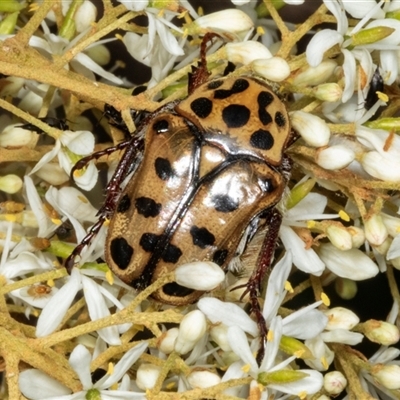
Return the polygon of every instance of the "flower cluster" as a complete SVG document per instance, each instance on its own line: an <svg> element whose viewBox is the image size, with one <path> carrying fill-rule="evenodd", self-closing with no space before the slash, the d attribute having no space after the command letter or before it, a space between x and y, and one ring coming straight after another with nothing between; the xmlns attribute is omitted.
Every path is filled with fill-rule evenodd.
<svg viewBox="0 0 400 400"><path fill-rule="evenodd" d="M301 399L328 399L339 395L362 399L398 399L400 395L400 351L393 346L399 343L399 300L396 274L400 267L400 147L398 109L400 70L400 1L366 1L325 0L297 25L283 19L285 9L302 12L306 2L299 0L268 1L233 0L230 9L205 13L186 0L118 0L118 4L85 0L23 2L11 0L0 3L0 140L0 275L1 323L0 357L4 360L5 378L0 391L10 398L45 399L199 399L285 399L295 395ZM97 160L108 164L109 180L113 181L121 170L118 161L130 134L140 140L154 110L188 95L188 75L205 52L210 79L230 73L264 80L286 105L294 134L287 156L293 160L293 176L277 208L283 216L271 272L257 281L260 288L256 302L247 285L257 265L265 261L258 256L269 233L266 215L256 216L244 233L226 272L209 260L189 260L138 291L115 276L103 259L111 203L102 204L103 184ZM360 281L376 282L385 273L392 297L391 310L357 315L355 301ZM157 303L150 296L171 283L206 294L196 303L176 306ZM144 161L143 150L138 146L127 178L109 197L117 197ZM145 89L131 76L118 76L129 62L148 72ZM81 251L69 275L62 264L78 244ZM355 347L362 342L375 344L374 351L364 355ZM96 151L96 157L74 169L75 164ZM327 291L344 301L332 304ZM212 33L212 44L201 41L205 34ZM266 338L260 334L260 322L266 326ZM298 50L304 37L307 43L304 52ZM108 125L99 109L111 118Z"/></svg>

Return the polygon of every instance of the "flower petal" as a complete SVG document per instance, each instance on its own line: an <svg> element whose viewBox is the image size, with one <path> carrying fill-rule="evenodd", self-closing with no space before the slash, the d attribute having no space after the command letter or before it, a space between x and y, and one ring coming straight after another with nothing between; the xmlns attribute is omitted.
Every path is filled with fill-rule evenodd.
<svg viewBox="0 0 400 400"><path fill-rule="evenodd" d="M92 387L91 373L90 369L90 365L92 358L90 353L84 345L78 344L70 354L69 363L74 370L77 373L85 391Z"/></svg>
<svg viewBox="0 0 400 400"><path fill-rule="evenodd" d="M257 324L247 315L245 311L238 306L232 303L226 303L214 298L202 298L198 303L198 307L207 317L212 323L221 322L228 326L239 326L245 332L249 333L255 337L259 335Z"/></svg>
<svg viewBox="0 0 400 400"><path fill-rule="evenodd" d="M37 323L36 332L36 337L44 337L55 331L61 322L80 288L81 288L81 273L74 267L68 281L52 298L42 311Z"/></svg>
<svg viewBox="0 0 400 400"><path fill-rule="evenodd" d="M85 299L88 307L89 315L92 321L111 315L107 306L106 302L99 289L97 284L91 279L85 276L82 276L82 282ZM100 336L107 343L111 345L120 345L120 340L118 332L118 328L115 326L108 326L110 327L103 328L97 331Z"/></svg>
<svg viewBox="0 0 400 400"><path fill-rule="evenodd" d="M322 62L325 51L331 48L335 45L343 43L343 36L336 31L329 29L323 29L312 36L306 50L306 57L308 62L310 66L315 67L319 65Z"/></svg>
<svg viewBox="0 0 400 400"><path fill-rule="evenodd" d="M19 387L23 395L28 398L32 400L41 400L46 399L50 397L62 396L70 394L71 390L66 387L40 370L34 369L27 369L29 370L22 371L19 376Z"/></svg>

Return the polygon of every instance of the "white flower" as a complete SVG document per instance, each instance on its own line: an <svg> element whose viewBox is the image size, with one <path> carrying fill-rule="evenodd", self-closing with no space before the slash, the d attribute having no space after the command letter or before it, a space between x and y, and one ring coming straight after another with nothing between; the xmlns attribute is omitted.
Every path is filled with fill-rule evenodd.
<svg viewBox="0 0 400 400"><path fill-rule="evenodd" d="M230 345L235 353L239 356L244 364L247 365L248 374L254 378L258 377L260 380L260 373L276 373L287 370L287 367L296 357L290 357L277 364L277 355L279 348L279 344L282 333L282 322L279 316L272 321L270 329L272 340L268 340L265 351L265 356L259 368L248 342L246 335L240 327L234 326L229 328L228 333L228 338ZM303 392L310 394L316 393L322 387L323 381L322 375L319 372L311 370L296 370L299 372L304 372L306 377L290 382L285 382L285 378L281 379L280 383L276 382L267 385L267 392L271 397L271 392L275 393L286 393L294 395L298 395L298 393ZM242 367L242 376L246 375Z"/></svg>
<svg viewBox="0 0 400 400"><path fill-rule="evenodd" d="M385 241L388 235L388 232L384 224L381 216L377 214L374 214L368 218L367 217L364 221L365 236L366 240L368 240L371 245L379 246Z"/></svg>
<svg viewBox="0 0 400 400"><path fill-rule="evenodd" d="M152 389L155 385L161 371L161 367L153 364L144 363L139 366L136 375L136 384L140 389L145 390Z"/></svg>
<svg viewBox="0 0 400 400"><path fill-rule="evenodd" d="M205 316L200 310L194 310L185 315L180 324L179 329L174 348L177 352L181 354L185 354L192 350L196 344L203 336L205 334L207 325Z"/></svg>
<svg viewBox="0 0 400 400"><path fill-rule="evenodd" d="M236 64L238 63L246 65L251 63L256 60L263 59L267 59L272 58L272 55L268 49L262 44L258 42L250 40L250 41L239 42L233 43L226 43L225 49L227 56L228 60Z"/></svg>
<svg viewBox="0 0 400 400"><path fill-rule="evenodd" d="M197 290L209 291L215 288L225 280L225 272L216 264L212 262L204 262L198 261L181 265L175 270L175 276L176 282L180 285Z"/></svg>
<svg viewBox="0 0 400 400"><path fill-rule="evenodd" d="M116 400L122 398L128 400L146 399L145 395L142 396L129 390L115 390L114 385L123 378L126 373L138 359L147 347L147 343L143 342L126 352L115 366L111 375L107 374L97 382L93 384L91 380L90 365L92 357L88 350L82 345L78 345L71 353L69 363L78 376L83 386L83 391L78 393L70 394L70 390L52 378L40 371L35 369L29 369L20 373L19 378L19 384L21 392L29 399L36 400L56 399L61 400L69 400L86 399L87 392L94 389L98 391L98 395L105 399Z"/></svg>
<svg viewBox="0 0 400 400"><path fill-rule="evenodd" d="M345 329L350 330L360 322L359 317L354 313L350 310L342 307L336 307L331 309L324 311L324 313L328 318L328 323L326 327L327 330L341 329Z"/></svg>
<svg viewBox="0 0 400 400"><path fill-rule="evenodd" d="M330 243L321 244L318 253L322 260L326 265L326 267L338 276L355 280L364 280L372 277L378 274L379 270L377 266L366 254L359 250L354 248L346 251L343 251L338 249Z"/></svg>
<svg viewBox="0 0 400 400"><path fill-rule="evenodd" d="M213 386L218 384L221 382L221 378L215 373L209 371L203 370L205 371L194 371L189 374L187 378L189 383L192 388L205 388Z"/></svg>
<svg viewBox="0 0 400 400"><path fill-rule="evenodd" d="M280 237L285 247L291 251L294 265L299 269L307 273L312 273L313 275L320 276L325 268L324 262L320 258L316 252L311 248L307 248L305 243L290 226L306 227L306 223L301 221L324 219L337 218L338 214L323 214L327 203L327 198L319 194L311 192L296 205L285 213L280 231Z"/></svg>
<svg viewBox="0 0 400 400"><path fill-rule="evenodd" d="M225 9L227 10L218 11L201 17L195 20L195 24L199 27L204 29L218 31L235 33L239 33L246 32L253 27L253 22L249 16L241 10L235 9Z"/></svg>
<svg viewBox="0 0 400 400"><path fill-rule="evenodd" d="M124 308L120 301L104 288L96 283L91 279L81 274L87 270L80 270L74 267L68 280L51 299L44 308L38 320L36 331L37 337L42 337L48 335L56 330L70 307L78 291L82 289L86 302L91 320L96 320L110 315L109 307L113 305L120 309ZM119 326L110 326L97 331L100 337L107 343L113 345L120 345ZM97 278L104 278L104 273L97 272ZM106 300L111 301L108 306Z"/></svg>
<svg viewBox="0 0 400 400"><path fill-rule="evenodd" d="M339 371L331 371L333 372L328 372L324 377L324 389L331 395L337 395L341 393L345 388L347 385L347 380L343 374Z"/></svg>
<svg viewBox="0 0 400 400"><path fill-rule="evenodd" d="M158 15L154 15L149 8L146 13L149 21L148 34L139 35L133 32L127 32L123 38L123 42L131 56L140 62L150 67L152 71L152 77L147 87L151 87L164 78L171 70L175 62L177 57L185 54L182 47L187 39L182 39L180 44L168 28L171 28L178 32L183 33L183 31L169 21L176 15L167 11L166 18L162 18Z"/></svg>
<svg viewBox="0 0 400 400"><path fill-rule="evenodd" d="M259 58L253 61L251 65L252 70L258 75L263 77L268 80L275 82L280 82L286 79L290 74L290 68L287 62L283 59L279 57L270 57L272 58L263 59Z"/></svg>
<svg viewBox="0 0 400 400"><path fill-rule="evenodd" d="M33 174L40 169L46 164L50 162L57 155L60 165L69 176L72 168L75 164L75 160L71 160L68 152L83 156L91 154L94 148L94 137L92 133L88 131L63 131L59 139L57 139L55 145L52 150L43 156L29 174ZM88 191L93 188L97 181L98 172L93 161L88 163L84 172L80 171L78 175L74 177L76 184L83 189Z"/></svg>
<svg viewBox="0 0 400 400"><path fill-rule="evenodd" d="M311 147L318 147L325 146L329 143L330 135L330 130L326 122L317 116L312 114L301 111L294 111L290 113L291 122L293 127Z"/></svg>
<svg viewBox="0 0 400 400"><path fill-rule="evenodd" d="M350 164L355 158L355 152L350 148L344 145L336 145L330 146L318 152L316 158L316 162L322 167L329 170L335 170L344 168Z"/></svg>
<svg viewBox="0 0 400 400"><path fill-rule="evenodd" d="M332 60L325 60L315 67L309 67L304 70L294 77L293 84L297 86L313 86L321 84L326 82L332 75L334 71L337 66L336 62Z"/></svg>

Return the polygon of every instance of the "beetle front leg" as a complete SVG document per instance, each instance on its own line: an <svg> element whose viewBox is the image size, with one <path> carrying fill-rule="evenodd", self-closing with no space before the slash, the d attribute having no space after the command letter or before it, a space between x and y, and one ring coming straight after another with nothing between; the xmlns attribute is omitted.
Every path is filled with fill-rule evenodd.
<svg viewBox="0 0 400 400"><path fill-rule="evenodd" d="M80 160L77 164L84 160L88 163L91 159L95 159L107 154L111 154L112 152L126 148L126 150L113 175L106 188L106 196L103 205L99 210L97 214L99 218L97 222L90 228L87 234L79 244L75 248L65 261L65 266L69 274L70 273L82 251L91 241L95 235L99 232L106 219L110 218L117 206L120 192L120 188L124 180L129 173L132 165L139 152L143 151L144 146L144 142L142 138L133 138L128 141L122 142L117 145L99 152ZM78 169L75 165L72 171L82 168L80 164Z"/></svg>
<svg viewBox="0 0 400 400"><path fill-rule="evenodd" d="M116 145L97 152L93 153L88 156L82 158L78 161L76 163L72 168L70 174L70 176L73 180L73 176L75 172L76 171L82 169L91 161L93 160L97 160L102 157L104 156L108 156L113 153L124 149L128 146L131 141L131 138L130 140L126 140Z"/></svg>
<svg viewBox="0 0 400 400"><path fill-rule="evenodd" d="M277 209L274 208L267 213L268 232L265 237L257 262L257 266L249 280L244 295L249 293L251 307L256 319L260 332L260 345L256 359L259 365L260 365L264 357L265 349L265 339L268 332L263 314L258 300L261 284L267 272L271 270L271 266L282 220L282 216Z"/></svg>

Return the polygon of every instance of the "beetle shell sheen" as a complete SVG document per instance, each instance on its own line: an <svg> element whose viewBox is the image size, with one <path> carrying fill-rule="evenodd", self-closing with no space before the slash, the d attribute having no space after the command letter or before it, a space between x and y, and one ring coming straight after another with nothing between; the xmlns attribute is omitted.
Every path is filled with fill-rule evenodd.
<svg viewBox="0 0 400 400"><path fill-rule="evenodd" d="M282 196L287 181L279 168L290 137L289 119L285 106L266 84L253 78L245 77L227 77L210 81L200 86L187 98L179 102L170 103L153 113L142 128L145 133L145 148L142 162L122 193L116 210L111 220L106 243L106 260L116 275L136 289L143 289L165 273L172 271L180 264L196 261L214 261L226 270L249 223L264 211L275 206ZM198 299L203 292L185 288L174 282L165 286L153 294L154 298L165 303L180 305L191 303Z"/></svg>

